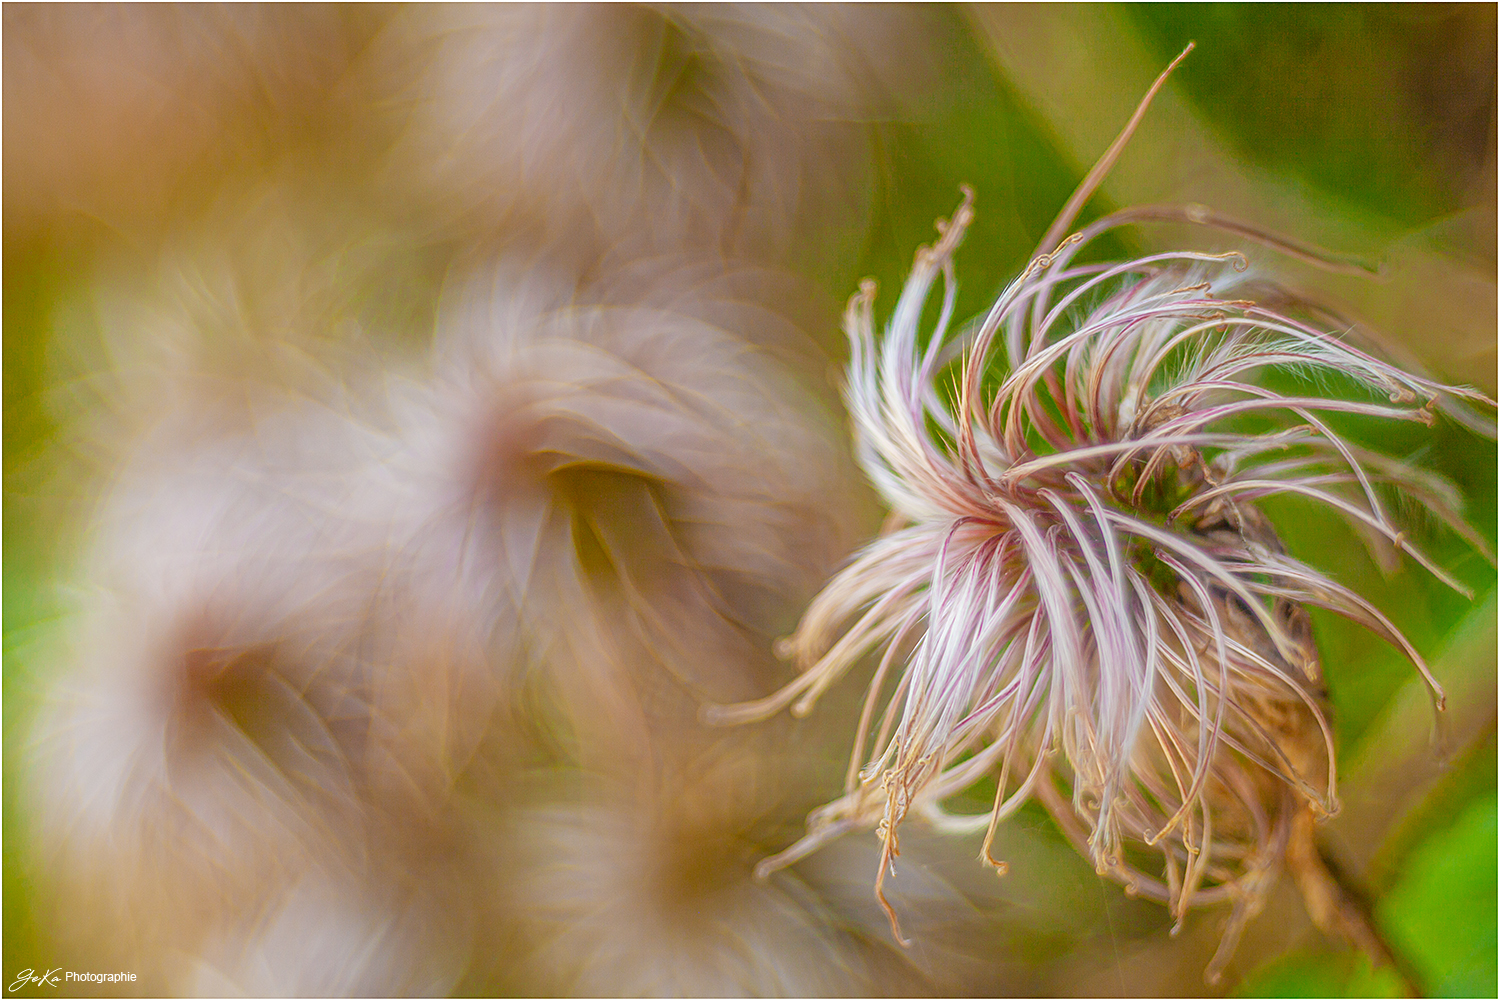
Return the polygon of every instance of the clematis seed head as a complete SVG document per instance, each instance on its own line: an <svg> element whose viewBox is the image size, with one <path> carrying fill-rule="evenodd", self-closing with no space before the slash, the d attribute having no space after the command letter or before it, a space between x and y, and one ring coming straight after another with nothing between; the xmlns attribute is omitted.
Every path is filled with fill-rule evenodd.
<svg viewBox="0 0 1500 1001"><path fill-rule="evenodd" d="M955 298L954 253L975 213L968 189L934 245L921 249L882 336L875 327L873 282L862 285L844 315L851 351L845 391L858 461L891 510L885 530L826 585L782 650L800 665L800 677L766 700L710 710L714 722L750 721L789 707L797 715L870 653L880 654L862 709L843 796L811 815L807 837L760 866L768 873L850 830L875 827L884 846L875 888L898 940L905 941L881 886L900 851L898 827L914 811L951 830L987 830L981 857L1004 873L989 851L998 823L1037 799L1100 874L1168 907L1179 925L1190 907L1225 902L1233 909L1209 978L1214 979L1279 873L1291 868L1318 921L1379 953L1378 938L1340 906L1312 906L1339 893L1311 840L1316 822L1338 811L1335 743L1308 609L1327 609L1359 624L1406 654L1442 704L1443 694L1417 650L1369 600L1287 552L1259 502L1285 494L1326 507L1462 592L1466 590L1398 528L1383 494L1402 492L1484 552L1484 542L1461 520L1455 491L1439 478L1354 443L1336 429L1339 414L1431 424L1435 411L1493 407L1483 395L1410 373L1289 311L1261 306L1242 254L1156 253L1120 262L1080 262L1080 252L1105 230L1144 219L1174 217L1258 236L1203 209L1132 209L1107 216L1058 241L1053 234L977 325L950 335ZM977 817L948 814L942 803L988 776L997 780L993 810ZM1300 387L1355 386L1349 394L1275 387L1263 376L1279 369ZM921 320L939 282L942 296L935 325L924 332ZM1247 416L1273 430L1244 431Z"/></svg>

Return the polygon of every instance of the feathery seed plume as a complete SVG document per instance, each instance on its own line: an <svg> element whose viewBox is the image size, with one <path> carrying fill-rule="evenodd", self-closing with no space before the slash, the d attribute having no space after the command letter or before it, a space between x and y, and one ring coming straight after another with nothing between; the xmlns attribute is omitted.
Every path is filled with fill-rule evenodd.
<svg viewBox="0 0 1500 1001"><path fill-rule="evenodd" d="M974 328L949 336L955 297L953 255L973 217L971 192L916 261L882 338L876 332L871 281L851 299L844 324L852 346L846 390L859 462L892 510L886 529L829 582L783 647L803 673L778 693L757 702L707 709L709 721L729 723L810 710L817 697L872 651L882 651L859 721L844 795L809 817L809 835L760 867L769 873L847 831L875 825L884 846L875 891L904 942L881 886L899 852L898 825L914 810L953 830L988 829L981 856L1004 873L989 851L997 824L1036 798L1100 872L1169 907L1179 923L1190 907L1230 901L1234 911L1208 976L1215 978L1283 865L1293 869L1316 921L1380 955L1380 941L1350 908L1312 846L1314 822L1338 810L1333 736L1308 608L1333 610L1401 649L1428 681L1441 708L1443 694L1418 653L1385 615L1357 593L1288 553L1257 503L1284 494L1322 504L1409 556L1457 591L1466 589L1409 541L1380 497L1391 488L1404 492L1483 552L1484 542L1460 519L1455 491L1441 479L1356 445L1334 427L1339 414L1432 424L1435 410L1494 405L1480 394L1408 373L1293 315L1256 305L1240 254L1158 253L1123 262L1080 263L1079 251L1104 231L1154 214L1130 209L1101 219L1057 243L1143 113L1151 95L1069 204L1034 259ZM943 800L997 774L995 805L987 816L950 816ZM934 328L921 322L939 275L945 289ZM1313 388L1331 379L1356 386L1349 398ZM1292 391L1261 376L1274 371L1303 377ZM1178 211L1190 221L1214 221L1203 212Z"/></svg>

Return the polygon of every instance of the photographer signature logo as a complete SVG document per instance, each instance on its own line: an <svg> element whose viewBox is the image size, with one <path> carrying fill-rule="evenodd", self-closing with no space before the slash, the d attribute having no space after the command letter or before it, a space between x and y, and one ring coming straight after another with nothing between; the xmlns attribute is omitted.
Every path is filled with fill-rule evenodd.
<svg viewBox="0 0 1500 1001"><path fill-rule="evenodd" d="M14 982L10 984L9 990L13 992L29 984L56 986L61 984L63 971L59 968L51 970L38 974L33 970L29 968L20 972Z"/></svg>
<svg viewBox="0 0 1500 1001"><path fill-rule="evenodd" d="M102 973L65 971L61 968L51 969L39 974L33 969L29 968L20 972L9 986L9 991L14 992L29 985L58 987L65 982L117 983L124 982L135 982L137 978L136 974L123 972L111 973Z"/></svg>

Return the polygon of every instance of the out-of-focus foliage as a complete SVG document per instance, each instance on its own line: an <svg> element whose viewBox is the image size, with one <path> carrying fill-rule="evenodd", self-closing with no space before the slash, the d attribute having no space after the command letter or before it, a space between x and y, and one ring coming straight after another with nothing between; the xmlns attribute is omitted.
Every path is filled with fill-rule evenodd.
<svg viewBox="0 0 1500 1001"><path fill-rule="evenodd" d="M1192 38L1211 56L1184 63L1177 84L1237 154L1259 167L1288 172L1313 184L1337 211L1365 213L1404 226L1420 226L1438 217L1467 208L1494 186L1484 164L1493 133L1493 107L1486 95L1494 90L1493 14L1474 4L1394 5L1347 4L1326 10L1307 5L1131 4L1128 10L1146 45L1165 62Z"/></svg>
<svg viewBox="0 0 1500 1001"><path fill-rule="evenodd" d="M1250 973L1234 992L1237 997L1321 998L1391 998L1405 996L1400 976L1388 968L1374 968L1366 957L1351 955L1330 956L1318 953L1294 953L1273 960Z"/></svg>
<svg viewBox="0 0 1500 1001"><path fill-rule="evenodd" d="M1494 903L1498 889L1495 850L1497 838L1495 796L1482 794L1465 806L1446 830L1439 827L1408 855L1401 878L1378 905L1378 912L1394 944L1407 955L1430 996L1486 997L1496 992L1496 946L1497 932Z"/></svg>
<svg viewBox="0 0 1500 1001"><path fill-rule="evenodd" d="M114 327L153 323L154 296L170 284L183 298L232 301L294 345L274 363L314 383L420 370L438 317L502 284L484 266L513 245L495 234L542 230L509 188L471 204L451 192L485 189L483 170L445 188L424 169L469 170L475 161L423 163L422 130L451 127L431 95L462 103L464 78L415 72L452 27L424 8L87 8L84 15L5 5L4 458L4 973L84 963L67 950L70 915L55 911L59 876L40 863L23 773L36 751L32 727L62 670L89 527L151 393L81 433L76 418L101 411L97 374L108 366ZM1495 8L1482 5L1187 5L947 8L917 16L913 49L941 54L901 103L866 112L833 102L810 112L858 122L838 143L868 144L853 187L827 204L859 206L856 219L812 214L804 232L773 211L746 229L745 244L796 269L796 294L720 289L700 316L725 325L755 296L785 310L825 354L799 353L776 413L832 396L828 378L845 357L834 309L866 274L878 278L888 307L935 219L953 211L961 182L976 188L978 216L959 255L958 317L973 316L1017 272L1102 145L1084 145L1090 106L1133 105L1146 81L1191 39L1199 46L1170 84L1202 140L1260 185L1266 224L1306 226L1284 234L1387 261L1383 277L1319 288L1439 377L1495 389ZM464 814L498 913L465 928L481 945L446 989L474 993L736 990L980 994L1199 994L1220 916L1201 913L1174 939L1165 913L1100 881L1037 808L1009 820L995 846L1012 868L1000 882L972 860L979 842L912 831L889 893L912 918L913 950L891 947L869 889L877 848L866 834L830 846L769 887L741 880L756 859L795 840L803 813L838 789L859 683L830 693L816 720L782 724L627 797L578 761L630 757L556 723L590 687L585 678L566 696L532 682L515 700L540 734L524 751L481 745L465 787L503 785L513 802ZM1326 841L1403 961L1400 973L1376 968L1313 930L1286 887L1252 926L1222 988L1241 996L1400 996L1406 977L1427 995L1492 996L1496 990L1494 569L1458 541L1440 538L1433 555L1478 594L1471 603L1406 561L1384 568L1341 522L1292 503L1265 505L1288 547L1372 599L1432 660L1451 697L1436 739L1423 688L1399 653L1332 615L1314 616L1345 758L1345 808ZM1495 542L1496 443L1447 422L1399 431L1347 421L1339 429L1444 474L1463 491L1470 523ZM1232 188L1181 155L1189 140L1149 118L1121 160L1122 188L1104 187L1085 219L1135 199L1209 202ZM754 79L717 85L708 55L670 36L639 86L697 123L760 91ZM606 501L571 506L579 538L608 542L653 521L661 493L586 472L567 488ZM757 137L752 125L713 133L704 170L718 182L761 183L733 162ZM670 216L697 233L714 199L685 208L643 182L653 214L619 224L650 229L650 257ZM680 880L689 909L640 919L633 904L656 871ZM748 584L738 594L762 616L755 628L790 630L796 613ZM639 955L668 955L682 921L694 925L693 961L643 972ZM752 34L732 41L757 55L753 72L778 73L780 50ZM792 75L775 113L802 113L806 66L779 66ZM688 699L664 682L652 703L687 731ZM1160 249L1178 234L1128 230L1115 237L1121 250ZM795 170L820 177L846 146L816 149ZM503 164L506 184L549 184L521 159ZM853 490L846 522L874 531L868 497ZM603 198L609 188L582 165L569 184ZM985 811L994 785L968 791L954 807ZM265 292L232 276L293 274ZM863 86L893 87L879 53ZM566 232L619 223L584 211ZM283 925L259 949L303 935ZM1160 175L1162 191L1122 186ZM69 993L126 994L131 990L90 986ZM640 975L610 979L612 961ZM209 309L195 321L235 323Z"/></svg>

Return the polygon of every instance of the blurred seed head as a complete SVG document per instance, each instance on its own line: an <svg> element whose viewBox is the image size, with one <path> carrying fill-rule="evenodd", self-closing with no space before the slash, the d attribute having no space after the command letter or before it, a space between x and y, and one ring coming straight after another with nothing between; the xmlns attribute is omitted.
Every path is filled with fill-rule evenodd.
<svg viewBox="0 0 1500 1001"><path fill-rule="evenodd" d="M537 274L502 275L457 297L439 335L436 380L409 412L410 451L442 468L409 477L444 490L431 527L461 576L473 576L475 601L516 605L539 652L567 646L580 617L599 616L598 629L632 638L688 687L701 693L753 692L757 659L769 674L769 638L794 610L788 596L809 594L853 532L859 505L830 411L785 362L786 352L812 353L797 328L754 299L719 298L726 289L691 285L670 273L628 301L611 302Z"/></svg>
<svg viewBox="0 0 1500 1001"><path fill-rule="evenodd" d="M406 12L387 27L369 60L369 69L410 117L390 161L395 178L424 177L451 218L486 227L539 234L542 244L629 261L642 255L689 248L736 257L815 263L813 248L798 243L860 229L868 211L871 160L865 122L894 114L929 72L920 41L921 14L902 7L587 5L444 6Z"/></svg>
<svg viewBox="0 0 1500 1001"><path fill-rule="evenodd" d="M245 917L292 906L281 899L314 874L336 885L378 885L447 838L442 812L452 783L492 715L500 691L478 631L412 590L396 556L399 494L384 478L385 438L329 409L284 403L284 410L264 412L250 435L173 435L169 425L141 442L98 513L73 665L53 681L50 704L34 731L30 783L46 851L70 883L65 901L147 960L164 948L192 952L218 936L245 933Z"/></svg>
<svg viewBox="0 0 1500 1001"><path fill-rule="evenodd" d="M708 996L733 995L840 996L875 992L915 980L850 931L810 887L786 872L764 881L751 878L753 860L760 849L759 812L766 806L766 759L730 754L678 766L625 782L586 778L576 783L576 798L555 799L568 784L549 783L549 802L529 804L496 831L492 896L512 917L501 927L515 977L537 991L576 995Z"/></svg>
<svg viewBox="0 0 1500 1001"><path fill-rule="evenodd" d="M631 260L592 282L544 256L454 274L430 345L381 328L362 296L389 261L390 236L376 228L344 250L324 240L322 210L282 191L227 192L219 213L184 235L143 280L139 268L105 278L80 323L94 336L59 407L93 456L102 500L90 514L77 608L83 631L34 731L28 788L48 869L64 876L56 906L89 912L76 937L150 964L164 991L359 992L384 979L413 991L446 990L457 975L478 891L457 795L503 804L528 739L575 746L570 762L624 780L650 761L698 751L697 696L745 698L771 678L770 644L856 536L866 506L836 429L831 395L816 375L820 358L787 275L684 254ZM515 702L538 684L560 695L561 714L526 721Z"/></svg>

